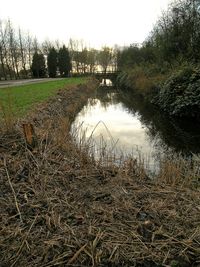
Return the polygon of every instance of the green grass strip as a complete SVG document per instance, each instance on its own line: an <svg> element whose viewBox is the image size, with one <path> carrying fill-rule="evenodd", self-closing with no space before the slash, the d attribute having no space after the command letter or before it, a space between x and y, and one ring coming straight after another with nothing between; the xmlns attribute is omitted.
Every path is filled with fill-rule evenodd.
<svg viewBox="0 0 200 267"><path fill-rule="evenodd" d="M87 79L83 78L66 78L53 81L26 85L12 87L4 88L0 88L0 117L5 116L5 114L10 112L16 117L20 117L26 114L30 109L34 107L34 105L40 103L44 101L50 97L56 94L58 90L63 88L67 85L74 85L82 83L86 83Z"/></svg>

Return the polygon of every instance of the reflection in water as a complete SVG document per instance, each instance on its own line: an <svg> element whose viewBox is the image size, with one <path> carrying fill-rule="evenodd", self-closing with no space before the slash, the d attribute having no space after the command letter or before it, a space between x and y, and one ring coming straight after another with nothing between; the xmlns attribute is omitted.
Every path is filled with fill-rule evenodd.
<svg viewBox="0 0 200 267"><path fill-rule="evenodd" d="M107 86L108 87L113 85L111 80L109 79L102 79L101 84L100 82L100 86Z"/></svg>
<svg viewBox="0 0 200 267"><path fill-rule="evenodd" d="M123 93L117 92L112 88L103 86L98 89L94 99L89 99L87 104L78 115L74 123L76 125L83 123L84 129L87 129L86 134L86 138L93 137L98 147L98 145L102 144L102 135L104 141L108 144L110 144L110 149L115 148L115 151L122 151L127 154L137 157L141 154L150 167L151 169L156 168L155 162L160 155L170 152L177 152L186 155L200 152L200 129L198 123L195 128L192 123L175 121L167 117L157 110L152 105L145 103L143 99L129 93Z"/></svg>

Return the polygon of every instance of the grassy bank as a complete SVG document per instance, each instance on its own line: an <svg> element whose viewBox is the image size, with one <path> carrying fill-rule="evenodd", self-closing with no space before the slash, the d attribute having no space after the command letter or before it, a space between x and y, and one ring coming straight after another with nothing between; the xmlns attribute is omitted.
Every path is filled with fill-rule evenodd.
<svg viewBox="0 0 200 267"><path fill-rule="evenodd" d="M82 83L86 83L87 78L80 78L70 78L59 80L52 81L44 83L44 82L41 83L25 85L6 88L0 88L0 116L6 116L9 112L15 117L21 117L36 104L40 103L50 97L56 94L58 90L69 85L74 85Z"/></svg>
<svg viewBox="0 0 200 267"><path fill-rule="evenodd" d="M111 162L105 166L88 155L88 149L87 144L75 144L69 131L71 123L77 113L87 101L97 85L91 82L59 91L56 95L38 108L28 119L33 124L37 138L37 144L31 151L25 144L20 121L11 134L0 133L0 171L1 175L0 184L1 191L0 204L1 215L0 220L0 252L1 266L106 266L197 266L200 260L200 231L199 227L200 217L199 213L200 201L199 189L193 186L192 181L194 177L179 162L166 162L157 180L150 180L142 168L135 160L128 159L119 167ZM184 184L184 178L189 180Z"/></svg>

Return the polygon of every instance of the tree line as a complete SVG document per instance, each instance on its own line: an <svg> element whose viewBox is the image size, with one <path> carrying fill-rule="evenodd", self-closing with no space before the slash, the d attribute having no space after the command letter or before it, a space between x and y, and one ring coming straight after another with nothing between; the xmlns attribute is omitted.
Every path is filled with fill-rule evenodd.
<svg viewBox="0 0 200 267"><path fill-rule="evenodd" d="M160 67L172 68L176 65L181 64L184 62L189 62L195 64L200 62L200 0L176 0L171 3L168 8L167 11L163 12L148 37L141 46L135 45L134 44L124 50L120 55L118 59L119 65L121 69L145 63L152 64L156 64Z"/></svg>
<svg viewBox="0 0 200 267"><path fill-rule="evenodd" d="M70 72L72 68L71 63L71 61L68 49L67 49L64 44L63 47L59 48L58 52L54 46L53 46L48 49L47 56L47 68L46 70L46 65L45 58L44 54L38 52L38 51L34 52L32 61L31 70L33 77L38 78L46 77L47 73L50 78L55 78L58 74L59 71L59 76L64 77L68 77Z"/></svg>
<svg viewBox="0 0 200 267"><path fill-rule="evenodd" d="M118 78L119 84L124 87L136 91L151 102L159 107L171 116L178 117L187 117L200 119L200 0L176 0L171 3L167 11L163 12L148 37L142 45L132 45L119 53L118 61L118 65L121 72Z"/></svg>
<svg viewBox="0 0 200 267"><path fill-rule="evenodd" d="M47 40L41 43L39 43L36 37L33 38L30 33L26 33L20 29L15 29L10 20L0 20L0 79L6 80L9 79L17 79L35 77L55 77L59 76L63 77L67 77L71 72L80 74L91 73L101 70L106 72L108 69L113 70L117 68L117 48L104 47L100 50L92 48L87 48L87 47L82 40L76 40L70 39L68 45L60 44L59 40L52 42Z"/></svg>

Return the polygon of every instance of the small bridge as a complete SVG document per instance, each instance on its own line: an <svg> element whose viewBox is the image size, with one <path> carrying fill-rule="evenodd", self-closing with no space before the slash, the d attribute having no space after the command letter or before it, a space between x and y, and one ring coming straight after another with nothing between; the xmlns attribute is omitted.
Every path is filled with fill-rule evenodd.
<svg viewBox="0 0 200 267"><path fill-rule="evenodd" d="M110 72L95 72L94 74L95 78L99 80L100 81L104 80L102 79L107 79L111 80L114 85L116 81L116 79L117 77L120 72L118 71L114 71Z"/></svg>

